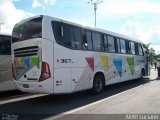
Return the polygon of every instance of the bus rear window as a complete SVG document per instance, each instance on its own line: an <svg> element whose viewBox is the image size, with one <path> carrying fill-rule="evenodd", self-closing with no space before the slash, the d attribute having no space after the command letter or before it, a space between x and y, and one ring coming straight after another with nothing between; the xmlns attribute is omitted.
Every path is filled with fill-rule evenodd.
<svg viewBox="0 0 160 120"><path fill-rule="evenodd" d="M30 39L35 38L41 38L42 36L42 17L38 17L38 18L31 19L27 21L25 21L25 20L21 22L14 26L16 27L13 28L12 37L12 43L21 41Z"/></svg>

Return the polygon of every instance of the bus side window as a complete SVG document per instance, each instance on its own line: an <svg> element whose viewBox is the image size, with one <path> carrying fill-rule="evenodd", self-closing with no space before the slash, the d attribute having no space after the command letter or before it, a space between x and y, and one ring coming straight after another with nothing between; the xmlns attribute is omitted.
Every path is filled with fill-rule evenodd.
<svg viewBox="0 0 160 120"><path fill-rule="evenodd" d="M11 55L11 37L4 37L5 43L5 48L6 46L5 52L6 50L5 54L7 55Z"/></svg>
<svg viewBox="0 0 160 120"><path fill-rule="evenodd" d="M2 44L4 40L3 41L3 37L0 36L0 54L1 56L3 52L2 49Z"/></svg>
<svg viewBox="0 0 160 120"><path fill-rule="evenodd" d="M139 55L138 47L138 43L135 43L135 54L138 55Z"/></svg>
<svg viewBox="0 0 160 120"><path fill-rule="evenodd" d="M115 41L113 36L108 36L110 35L107 36L108 40L108 52L114 53L115 51Z"/></svg>
<svg viewBox="0 0 160 120"><path fill-rule="evenodd" d="M63 26L60 26L60 34L62 38L63 36Z"/></svg>
<svg viewBox="0 0 160 120"><path fill-rule="evenodd" d="M71 30L72 26L64 23L58 22L52 22L52 25L54 32L53 31L56 40L57 42L58 43L66 47L71 48L72 46L71 47L71 42L73 39L72 28Z"/></svg>
<svg viewBox="0 0 160 120"><path fill-rule="evenodd" d="M134 42L130 42L130 54L135 54L136 53L135 50L135 43Z"/></svg>
<svg viewBox="0 0 160 120"><path fill-rule="evenodd" d="M138 43L135 43L135 54L138 55L139 55Z"/></svg>
<svg viewBox="0 0 160 120"><path fill-rule="evenodd" d="M130 41L126 40L126 53L129 54L130 52L130 47L129 42Z"/></svg>
<svg viewBox="0 0 160 120"><path fill-rule="evenodd" d="M82 34L83 37L82 42L82 48L83 50L87 50L88 49L87 44L86 35L86 31L83 31Z"/></svg>
<svg viewBox="0 0 160 120"><path fill-rule="evenodd" d="M124 39L120 39L120 47L121 53L126 53L126 43Z"/></svg>
<svg viewBox="0 0 160 120"><path fill-rule="evenodd" d="M103 42L101 38L101 34L97 32L92 32L93 48L95 51L104 51Z"/></svg>
<svg viewBox="0 0 160 120"><path fill-rule="evenodd" d="M67 24L64 24L63 27L63 41L64 45L65 45L70 48L73 46L71 46L73 39L72 28L73 27Z"/></svg>
<svg viewBox="0 0 160 120"><path fill-rule="evenodd" d="M72 27L72 34L73 38L72 43L72 48L75 49L81 49L81 38L82 40L81 33L81 29L76 27Z"/></svg>
<svg viewBox="0 0 160 120"><path fill-rule="evenodd" d="M141 44L138 44L139 55L144 55L143 51L142 46Z"/></svg>
<svg viewBox="0 0 160 120"><path fill-rule="evenodd" d="M11 37L0 37L0 54L3 55L11 55Z"/></svg>
<svg viewBox="0 0 160 120"><path fill-rule="evenodd" d="M120 53L120 40L119 42L120 39L119 38L115 38L116 42L116 46L115 49L116 47L116 52L119 53Z"/></svg>
<svg viewBox="0 0 160 120"><path fill-rule="evenodd" d="M90 31L86 31L84 34L83 39L82 46L84 50L92 50L92 45L91 32Z"/></svg>
<svg viewBox="0 0 160 120"><path fill-rule="evenodd" d="M103 36L104 42L105 52L108 52L108 43L107 36L105 35Z"/></svg>

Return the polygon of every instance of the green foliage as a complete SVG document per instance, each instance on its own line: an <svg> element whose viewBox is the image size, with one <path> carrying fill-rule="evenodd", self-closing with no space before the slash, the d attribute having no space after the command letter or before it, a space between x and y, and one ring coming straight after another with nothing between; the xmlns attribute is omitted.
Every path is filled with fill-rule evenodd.
<svg viewBox="0 0 160 120"><path fill-rule="evenodd" d="M144 44L144 47L147 51L146 52L148 55L151 62L155 60L157 60L158 56L156 54L154 49L153 48L149 48L149 47L151 43L147 43L149 44Z"/></svg>

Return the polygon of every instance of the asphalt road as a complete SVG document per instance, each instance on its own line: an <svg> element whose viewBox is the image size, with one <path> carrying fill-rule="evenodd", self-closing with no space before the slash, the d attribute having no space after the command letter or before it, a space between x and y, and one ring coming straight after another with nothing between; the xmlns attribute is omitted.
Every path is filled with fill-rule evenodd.
<svg viewBox="0 0 160 120"><path fill-rule="evenodd" d="M1 118L9 117L13 118L24 119L28 120L32 119L36 120L37 119L42 119L46 118L51 119L59 119L61 118L66 119L65 115L63 115L69 113L67 114L77 115L75 116L68 117L68 120L72 118L80 120L85 118L83 117L87 114L120 114L143 113L160 113L160 93L159 95L160 89L160 81L156 80L153 80L153 77L155 77L156 73L154 72L151 77L152 77L152 80L148 79L146 79L142 81L130 81L122 83L111 85L106 87L104 92L102 94L98 95L92 95L89 91L85 91L73 94L61 95L28 95L24 97L20 96L16 98L6 99L0 99L0 112ZM77 114L83 114L79 116Z"/></svg>

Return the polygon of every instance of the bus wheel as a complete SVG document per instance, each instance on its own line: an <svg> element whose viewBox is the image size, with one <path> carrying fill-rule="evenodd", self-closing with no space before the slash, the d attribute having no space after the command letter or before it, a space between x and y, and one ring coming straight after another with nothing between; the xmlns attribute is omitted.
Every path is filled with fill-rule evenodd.
<svg viewBox="0 0 160 120"><path fill-rule="evenodd" d="M102 92L104 89L104 79L103 75L99 74L98 74L94 77L93 86L93 92L94 94L98 94Z"/></svg>
<svg viewBox="0 0 160 120"><path fill-rule="evenodd" d="M145 75L145 70L143 68L141 71L141 75L140 80L143 80L143 78Z"/></svg>

